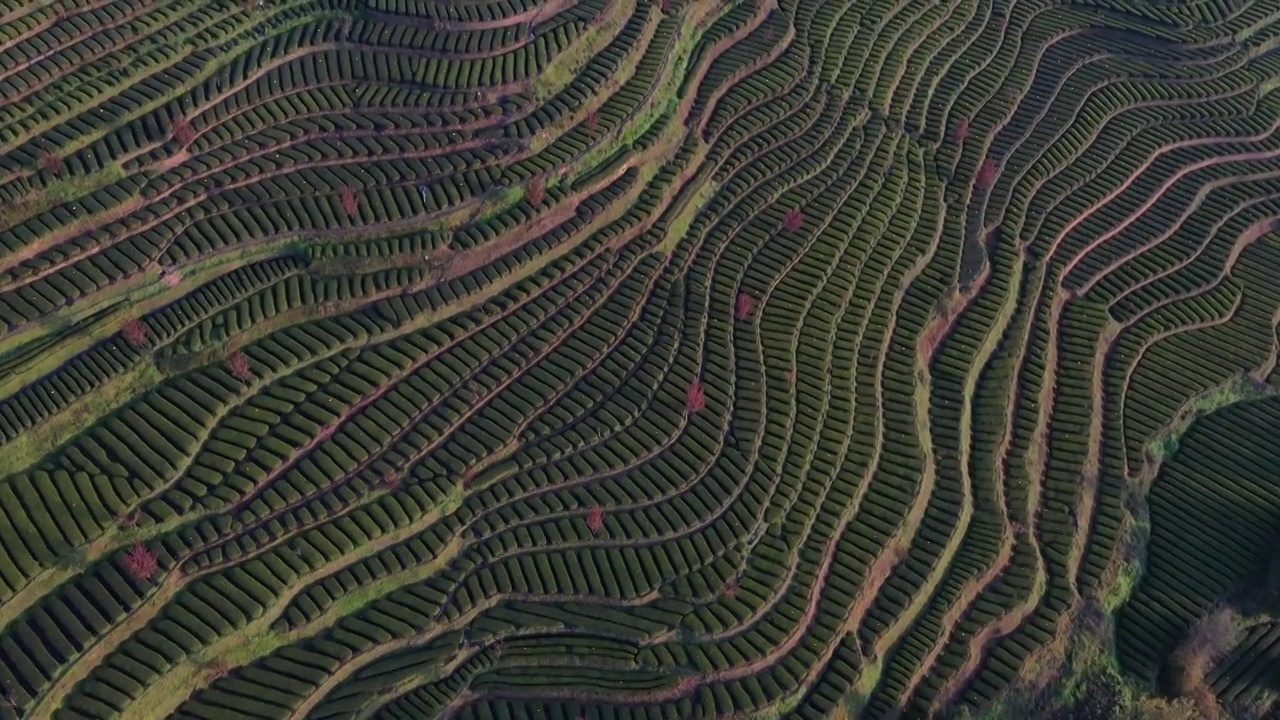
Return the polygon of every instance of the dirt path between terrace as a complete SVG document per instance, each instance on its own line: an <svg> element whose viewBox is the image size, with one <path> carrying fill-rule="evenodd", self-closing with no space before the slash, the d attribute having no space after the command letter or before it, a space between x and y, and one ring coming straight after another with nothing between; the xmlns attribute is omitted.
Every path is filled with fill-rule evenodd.
<svg viewBox="0 0 1280 720"><path fill-rule="evenodd" d="M1024 601L1017 605L995 622L985 627L970 639L967 658L938 692L929 709L931 717L943 710L954 706L955 700L982 665L987 657L990 645L1016 630L1039 604L1038 598L1042 594L1045 583L1043 571L1039 571L1036 576L1036 586ZM1038 563L1039 570L1042 566Z"/></svg>
<svg viewBox="0 0 1280 720"><path fill-rule="evenodd" d="M74 657L37 696L36 700L26 711L26 717L37 718L51 718L59 707L63 699L70 695L76 685L98 667L107 656L144 627L162 611L184 585L184 579L181 573L171 572L165 578L156 592L144 598L140 606L126 613L119 622L98 638L80 654Z"/></svg>
<svg viewBox="0 0 1280 720"><path fill-rule="evenodd" d="M1108 304L1108 310L1115 308L1118 303L1144 289L1194 264L1196 260L1207 247L1211 239L1219 235L1222 228L1232 217L1229 216L1217 222L1205 236L1210 239L1201 244L1199 252L1180 261L1171 267L1143 278L1114 297ZM1270 232L1280 230L1280 216L1257 221L1238 236L1216 279L1215 284L1225 278L1233 268L1243 250ZM1210 286L1204 286L1165 297L1130 320L1129 325L1149 314L1154 310L1174 302L1208 290ZM1131 258L1127 256L1102 269L1101 274L1108 274L1117 269ZM1253 201L1237 210L1241 210L1263 201ZM1084 288L1077 294L1084 294L1088 288ZM1259 229L1267 225L1270 229Z"/></svg>
<svg viewBox="0 0 1280 720"><path fill-rule="evenodd" d="M202 113L259 78L266 72L276 67L330 47L333 44L322 44L296 50L278 58L275 62L263 67L234 87L230 87L192 113ZM355 239L390 230L407 229L420 226L425 220L417 216L344 231L325 231L318 235L323 238L348 235ZM25 247L18 253L0 258L0 269L11 267L15 264L30 259L39 252L51 250L47 235L45 240L39 244ZM236 252L288 238L295 238L299 232L290 232L260 238L205 255L201 260L206 260L211 256ZM114 295L112 287L118 292L139 281L138 276L122 278L108 287L94 293L99 297L99 302L108 302ZM494 86L477 93L483 97L476 102L483 102L484 97L496 98L520 88L509 86ZM108 214L97 216L99 225L117 218L114 213L125 213L138 208L137 204L125 209L114 209ZM101 250L95 249L72 260L63 259L56 267L41 268L41 276ZM460 217L472 206L465 203L446 212L444 217ZM494 119L479 121L450 128L456 130L468 127L481 127L498 121ZM170 157L159 165L165 170L174 167L181 162ZM511 154L507 159L519 159L534 151L530 148L524 152ZM318 135L307 135L308 139L315 138L322 139L337 135L331 132ZM164 197L184 186L176 185L163 192ZM278 151L274 145L271 149L260 152L253 156ZM448 147L451 152L463 146L456 143ZM274 174L286 174L297 170L290 168ZM38 324L34 322L26 325L29 330ZM33 278L25 277L22 284L30 282ZM475 198L483 203L488 199ZM186 207L173 211L179 212ZM566 127L571 122L565 121Z"/></svg>
<svg viewBox="0 0 1280 720"><path fill-rule="evenodd" d="M53 566L30 578L26 584L8 600L0 604L0 630L4 630L13 622L47 595L64 583L74 578L80 571L76 568L64 568ZM110 551L115 538L105 534L88 544L84 555L91 560L100 558Z"/></svg>
<svg viewBox="0 0 1280 720"><path fill-rule="evenodd" d="M29 57L14 65L6 67L0 75L0 79L7 79L29 68L37 63L43 62L56 53L95 36L102 31L116 28L141 16L143 12L136 8L126 14L115 17L110 24L97 24L91 33L81 33L71 38L69 42L55 46L43 53ZM56 25L67 26L68 22L57 17L62 13L57 13L45 21L22 32L0 45L0 54L25 41L32 40ZM52 74L33 85L27 86L17 95L5 98L5 104L16 102L66 76ZM10 24L40 8L53 3L46 1L26 6L20 5L12 11L0 18L0 25ZM77 58L77 66L83 66L111 52L117 52L121 49L132 46L132 40L121 46L113 46L103 43L105 49L84 57ZM101 9L110 4L111 0L98 0L75 9L77 16Z"/></svg>
<svg viewBox="0 0 1280 720"><path fill-rule="evenodd" d="M939 689L929 710L935 714L940 708L950 707L985 659L989 645L1016 629L1038 606L1047 582L1043 559L1039 550L1036 535L1041 486L1038 480L1041 475L1044 452L1042 436L1037 436L1023 459L1029 477L1027 502L1026 535L1027 541L1036 551L1035 579L1033 587L1026 597L993 623L986 626L970 639L966 660ZM1018 346L1020 350L1012 381L1010 406L1015 408L1022 394L1018 381L1027 360L1027 349L1034 326L1032 317L1027 319ZM1003 484L1005 475L1003 469L1010 459L1015 420L1014 413L1007 413L1003 439L1001 443L997 467Z"/></svg>
<svg viewBox="0 0 1280 720"><path fill-rule="evenodd" d="M506 236L457 253L451 256L442 282L460 277L489 264L499 258L514 252L530 240L542 235L567 221L575 215L583 201L617 181L637 163L629 161L620 165L607 175L597 178L591 187L576 192L530 223L521 225L519 229L508 232Z"/></svg>
<svg viewBox="0 0 1280 720"><path fill-rule="evenodd" d="M1161 234L1149 241L1125 253L1100 269L1076 291L1075 295L1083 295L1089 292L1100 282L1127 263L1154 249L1174 236L1203 204L1214 190L1240 183L1280 178L1280 172L1274 171L1209 181L1199 188L1193 200L1185 206L1179 217ZM1229 216L1216 223L1197 253L1168 269L1149 276L1119 296L1124 297L1136 290L1170 274L1193 262L1213 239ZM1232 252L1233 256L1238 256L1242 242L1246 246L1269 232L1277 218L1266 218L1253 224L1238 237ZM1077 262L1083 259L1086 253L1081 253L1072 261ZM1061 277L1064 281L1068 276L1065 271ZM1273 155L1280 155L1279 149Z"/></svg>
<svg viewBox="0 0 1280 720"><path fill-rule="evenodd" d="M739 70L728 78L709 96L695 128L690 129L704 143L712 142L705 137L707 123L712 119L709 110L714 108L722 97L753 73L774 62L784 54L796 37L794 27L789 24L782 38L770 51L748 66ZM738 116L747 113L769 100L759 100L742 109ZM759 28L767 19L767 14L754 24L752 30ZM696 93L690 93L687 102L691 108L696 98ZM730 125L726 123L722 132ZM744 40L750 33L743 35ZM683 116L687 119L687 110ZM707 64L708 71L711 63Z"/></svg>
<svg viewBox="0 0 1280 720"><path fill-rule="evenodd" d="M757 12L744 26L712 45L707 54L710 59L701 65L695 73L682 82L693 88L699 88L714 63L728 48L741 42L747 38L767 20L769 14ZM714 107L719 98L744 78L765 65L774 61L786 46L790 33L777 47L748 66L740 69L723 81L707 100L697 127L690 129L701 139L703 126L706 122L707 114L705 110ZM682 125L686 124L697 98L697 92L690 92L680 102L677 113Z"/></svg>
<svg viewBox="0 0 1280 720"><path fill-rule="evenodd" d="M37 1L24 5L20 4L11 11L0 17L0 24L8 24L28 15L40 8L52 4L53 0L35 0ZM20 36L0 47L0 50L4 50L11 44L22 40L25 36ZM96 8L106 4L106 0L101 0L92 7ZM43 27L34 29L31 32L36 32Z"/></svg>
<svg viewBox="0 0 1280 720"><path fill-rule="evenodd" d="M137 195L105 212L63 227L4 259L6 266L11 267L41 252L48 251L88 230L120 219L129 213L160 202L180 191L191 189L191 185L218 171L211 169L182 183L172 185L148 198ZM0 293L14 291L106 251L114 246L91 246L77 253L70 253L63 259L17 280L0 284ZM360 160L351 158L332 158L308 163L304 166L282 167L255 175L238 183L220 188L219 192L259 185L263 180L295 174L306 169L359 164ZM383 160L428 159L482 148L490 142L481 138L443 144L439 147L414 152L382 155ZM187 201L153 217L151 221L131 231L131 235L139 235L169 219L190 211L215 195L207 187ZM372 224L360 228L379 229L402 225L414 226L423 223L423 216L410 216L399 220ZM275 153L298 142L295 140L245 156L240 162ZM258 243L250 240L225 247L227 251L244 249ZM311 231L311 235L338 234L352 229L338 229L323 231ZM157 258L167 252L178 235L174 235L158 252ZM308 137L307 140L321 140L338 135L332 132ZM348 133L347 136L378 136L383 132ZM266 202L240 204L237 209L262 205ZM517 160L529 152L510 154L509 159ZM203 217L216 217L228 211L216 211ZM302 234L304 230L298 229L286 233L290 235ZM431 179L440 179L447 176L443 174ZM191 227L194 217L184 228Z"/></svg>
<svg viewBox="0 0 1280 720"><path fill-rule="evenodd" d="M1080 261L1098 247L1117 235L1144 215L1161 200L1167 191L1186 176L1198 170L1216 165L1237 162L1263 161L1280 156L1280 149L1254 151L1207 158L1182 167L1162 184L1137 208L1123 221L1094 240L1068 261L1061 272L1059 277L1067 277ZM1180 141L1162 147L1131 173L1118 187L1087 210L1081 213L1062 229L1052 243L1048 256L1056 256L1059 245L1075 228L1086 222L1097 212L1126 191L1160 158L1179 149L1224 144L1256 143L1266 139L1280 130L1279 118L1267 130L1254 136L1240 137L1219 137Z"/></svg>
<svg viewBox="0 0 1280 720"><path fill-rule="evenodd" d="M156 720L170 716L199 689L189 688L190 676L201 669L191 664L192 656L188 655L186 663L167 669L136 698L129 705L139 709L138 720ZM273 606L283 611L298 594L331 574L413 535L439 519L439 511L432 511L415 522L360 547L300 578L281 595ZM204 657L225 657L244 653L244 640L256 638L267 632L278 617L276 613L269 613L204 647L200 654ZM314 620L281 634L265 652L250 648L248 658L237 657L235 664L243 664L268 655L280 646L319 634L339 619L341 604L336 603ZM460 553L461 541L456 537L428 562L376 581L371 585L392 591L391 583L406 576L419 578L439 570ZM215 571L211 569L185 578L197 578ZM344 564L337 568L330 566L344 560Z"/></svg>
<svg viewBox="0 0 1280 720"><path fill-rule="evenodd" d="M1096 341L1094 354L1091 365L1091 414L1086 445L1086 455L1081 467L1080 488L1076 511L1077 525L1068 555L1071 560L1068 570L1074 586L1094 528L1094 509L1100 481L1106 404L1105 387L1107 359L1114 343L1123 327L1109 317Z"/></svg>
<svg viewBox="0 0 1280 720"><path fill-rule="evenodd" d="M202 178L261 156L278 153L282 149L304 142L345 137L378 136L386 133L369 131L335 131L308 134L238 157L233 163L208 169L149 198L138 196L82 221L71 227L78 228L92 219L94 225L103 225L119 219L122 215L158 201ZM234 87L229 87L220 94L189 113L188 117L198 116L272 71L322 51L342 47L342 42L316 44L296 49L259 68ZM42 235L38 242L26 245L19 251L0 257L0 270L8 269L40 252L48 251L78 234L79 230L67 236L68 227L64 226L53 233ZM495 102L522 89L521 82L474 89L475 101L468 105L454 105L449 107L472 107ZM191 157L185 148L141 171L151 170L169 171ZM479 119L473 122L439 128L439 133L491 126L500 122L501 117ZM250 179L227 187L232 188L254 184L261 179L296 172L297 166L255 175ZM466 143L452 143L426 151L426 156L471 148L468 143L483 145L485 141L473 140ZM68 264L67 259L53 266L41 269L41 275L22 278L26 283ZM163 140L123 157L120 161L163 147ZM346 158L308 163L305 167L354 162ZM168 212L169 217L208 197L206 192L185 205ZM373 108L379 112L386 112L387 108ZM96 248L80 255L91 255ZM135 231L140 233L153 223ZM230 117L240 116L241 111Z"/></svg>
<svg viewBox="0 0 1280 720"><path fill-rule="evenodd" d="M757 666L766 667L773 664L777 657L788 652L803 639L805 631L814 617L821 599L821 589L834 557L834 551L841 535L837 533L830 542L823 563L815 580L815 585L811 592L809 609L806 615L806 621L801 623L797 631L783 646L774 649L767 655L748 666L737 668L724 674L710 677L709 680L728 679L741 675L749 674L758 670ZM333 681L340 678L336 675L309 697L307 703L295 711L291 717L302 717L312 709L332 689ZM377 656L392 651L395 647L385 645L379 646ZM634 236L645 229L643 222L630 233ZM696 170L688 170L683 174L691 176ZM374 658L365 658L362 666ZM689 163L694 168L698 167L696 163ZM619 169L618 173L625 171L625 167Z"/></svg>
<svg viewBox="0 0 1280 720"><path fill-rule="evenodd" d="M917 362L926 368L930 365L942 344L953 332L958 321L984 288L992 273L990 262L984 257L982 268L969 287L962 291L953 285L942 298L941 307L933 315L922 330L917 343Z"/></svg>
<svg viewBox="0 0 1280 720"><path fill-rule="evenodd" d="M521 238L514 235L500 245L486 246L459 256L464 258L462 262L453 262L450 267L449 277L457 277L485 264L495 257L506 253L522 244L526 238ZM554 211L538 221L537 227L555 224L556 219L570 216L576 209L578 202L559 204ZM186 159L184 150L177 155L172 156L163 161L159 166L162 170L177 166ZM136 620L143 623L155 613L163 603L157 603L155 611L136 613L129 622ZM611 177L597 184L602 185L615 179L628 169L629 165L617 169ZM112 633L113 637L118 631L126 637L133 631L120 627ZM103 643L102 648L92 652L105 653L109 651L111 643ZM175 574L170 576L170 582L182 582L174 580L180 575ZM317 572L334 571L327 567ZM828 562L824 564L824 573L829 564L829 557ZM194 578L200 575L187 576L180 576ZM63 682L59 681L58 686L62 686ZM166 588L170 587L167 582ZM171 594L172 591L165 590ZM81 659L91 656L87 655Z"/></svg>
<svg viewBox="0 0 1280 720"><path fill-rule="evenodd" d="M826 579L835 556L835 550L848 523L847 517L835 530L824 553L824 558L815 575L808 604L802 617L786 640L758 658L748 663L725 670L704 675L686 676L690 678L697 678L698 684L729 681L749 676L776 665L779 659L795 648L804 638L807 630L816 617ZM675 700L689 693L690 689L685 680L675 686L628 694L625 702L634 703L653 704ZM543 698L575 699L605 697L596 693L559 689L539 689L537 696ZM302 720L313 704L294 712L289 720ZM443 715L447 717L465 697L456 698ZM522 696L515 693L502 693L493 697L517 698ZM548 596L539 596L539 601L546 601ZM656 590L652 595L657 596Z"/></svg>
<svg viewBox="0 0 1280 720"><path fill-rule="evenodd" d="M377 401L397 385L391 383L382 386L358 401L331 423L320 430L310 441L293 453L289 459L273 471L264 480L255 483L251 490L233 504L228 512L242 512L267 488L310 454L319 445L328 441L334 432L363 410ZM487 255L486 248L495 243L489 243L471 252L453 255L448 268L447 276L458 277L470 271L468 262L460 262L459 258L474 254L470 262L481 268L485 263L478 263L476 258L484 259ZM309 501L305 497L296 502L274 511L268 516L250 523L240 532L247 532ZM402 377L407 377L420 368L436 359L436 354L428 354L415 363L411 364ZM347 476L359 472L371 464L376 457L370 457L356 466ZM561 203L565 218L573 214L576 204ZM518 241L517 246L528 240L528 236L512 233L513 239ZM226 543L230 539L211 544L209 548L217 547ZM463 420L478 411L477 407L464 415ZM573 244L561 243L561 252ZM397 288L389 294L401 294L402 289ZM513 382L517 376L512 376L508 383ZM437 284L434 280L426 284ZM497 387L493 392L505 386Z"/></svg>
<svg viewBox="0 0 1280 720"><path fill-rule="evenodd" d="M981 574L965 583L956 600L948 609L941 620L942 628L939 637L922 660L899 697L898 709L889 720L896 720L902 712L902 703L910 699L933 668L935 662L953 642L958 623L966 616L974 602L995 582L1004 574L1012 558L1017 532L1008 515L1003 460L1007 456L1013 432L1011 417L1007 416L997 455L1001 460L994 465L995 494L1005 525L1011 531L1003 534L1000 547L990 566ZM1018 297L1016 290L1023 276L1024 262L1018 259L1005 299L983 342L967 375L960 437L961 447L960 465L964 474L968 476L971 454L973 398L982 370L997 352L1005 333L1016 314ZM984 270L974 285L980 288L990 276L990 263L984 263Z"/></svg>
<svg viewBox="0 0 1280 720"><path fill-rule="evenodd" d="M71 577L70 573L58 573L50 574L46 572L34 578L13 598L0 608L0 619L9 618L0 623L1 627L37 601L49 588L54 587ZM89 546L89 558L94 559L102 557L108 553L122 548L134 540L108 533L101 536ZM455 303L452 307L455 312L460 312L471 304L482 302L492 295L496 290L470 299L463 303ZM563 249L548 256L552 260L564 253ZM156 534L161 534L164 530L162 525ZM592 223L587 229L596 227L596 223ZM594 188L584 191L592 192Z"/></svg>
<svg viewBox="0 0 1280 720"><path fill-rule="evenodd" d="M577 6L577 0L544 0L536 3L531 7L521 12L509 16L485 20L472 21L455 19L439 19L410 16L367 10L363 13L372 21L394 26L403 26L434 29L438 26L440 30L465 31L478 31L503 28L526 23L536 26L538 20L545 16L549 18Z"/></svg>
<svg viewBox="0 0 1280 720"><path fill-rule="evenodd" d="M1142 344L1125 373L1121 400L1122 424L1124 421L1123 410L1127 402L1128 393L1134 374L1141 365L1145 354L1153 347L1162 341L1177 335L1220 326L1230 322L1243 304L1243 294L1240 294L1229 311L1222 316L1211 320L1198 322L1163 331L1152 336ZM1174 416L1166 423L1158 427L1154 437L1147 440L1149 442L1176 425L1194 415L1194 404L1203 394L1188 399L1176 410ZM1125 461L1126 478L1132 483L1141 477L1154 478L1154 470L1158 468L1159 462L1144 456L1143 466L1135 473L1128 463L1128 454L1126 446ZM1225 385L1219 384L1205 390L1210 393ZM1121 429L1121 437L1124 438L1124 425Z"/></svg>
<svg viewBox="0 0 1280 720"><path fill-rule="evenodd" d="M660 593L656 590L629 600L603 600L579 595L510 593L493 597L480 602L476 606L453 621L439 625L431 630L417 635L374 646L369 650L344 662L322 683L315 688L303 704L295 708L286 716L286 720L305 720L316 706L337 686L369 663L398 650L426 645L445 634L469 625L476 617L504 600L595 604L613 607L636 607L652 603L660 599ZM448 707L457 702L456 698L443 712L440 717L449 717Z"/></svg>

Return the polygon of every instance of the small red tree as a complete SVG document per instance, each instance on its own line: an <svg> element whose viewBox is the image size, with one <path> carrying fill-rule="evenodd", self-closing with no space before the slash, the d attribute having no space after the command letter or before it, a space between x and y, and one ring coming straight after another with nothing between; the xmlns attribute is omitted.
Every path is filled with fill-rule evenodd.
<svg viewBox="0 0 1280 720"><path fill-rule="evenodd" d="M689 385L686 396L686 408L691 413L695 413L699 412L705 408L705 391L702 382L696 379Z"/></svg>
<svg viewBox="0 0 1280 720"><path fill-rule="evenodd" d="M692 693L698 688L699 684L698 678L695 676L687 676L680 681L676 688L676 692L680 695L686 695Z"/></svg>
<svg viewBox="0 0 1280 720"><path fill-rule="evenodd" d="M599 114L598 110L593 109L586 115L585 124L588 130L594 131L598 128L599 122Z"/></svg>
<svg viewBox="0 0 1280 720"><path fill-rule="evenodd" d="M952 137L953 141L958 144L963 143L969 135L971 126L971 122L969 118L965 117L960 119L954 127Z"/></svg>
<svg viewBox="0 0 1280 720"><path fill-rule="evenodd" d="M127 320L122 327L121 332L125 340L133 347L143 347L147 342L148 336L147 327L137 318Z"/></svg>
<svg viewBox="0 0 1280 720"><path fill-rule="evenodd" d="M63 161L62 157L56 153L48 151L41 151L38 156L37 162L40 169L52 173L56 173L60 171L62 167Z"/></svg>
<svg viewBox="0 0 1280 720"><path fill-rule="evenodd" d="M593 534L597 534L603 530L604 526L604 512L602 508L598 507L593 507L587 516L586 523L589 529Z"/></svg>
<svg viewBox="0 0 1280 720"><path fill-rule="evenodd" d="M177 118L172 125L172 139L177 142L180 146L185 147L189 145L195 138L195 131L190 122L187 118Z"/></svg>
<svg viewBox="0 0 1280 720"><path fill-rule="evenodd" d="M722 591L723 596L730 599L734 599L737 597L739 589L738 584L736 579L730 579L725 585Z"/></svg>
<svg viewBox="0 0 1280 720"><path fill-rule="evenodd" d="M665 14L669 14L673 11L674 5L673 0L661 0L660 7L661 12Z"/></svg>
<svg viewBox="0 0 1280 720"><path fill-rule="evenodd" d="M253 379L254 375L250 367L249 360L245 354L238 350L231 353L227 359L229 370L233 376L242 381L247 382Z"/></svg>
<svg viewBox="0 0 1280 720"><path fill-rule="evenodd" d="M397 473L389 473L381 478L380 483L386 490L393 490L399 488L402 482L402 476Z"/></svg>
<svg viewBox="0 0 1280 720"><path fill-rule="evenodd" d="M158 570L158 563L155 553L146 546L138 543L127 554L125 560L125 567L130 576L138 580L150 580Z"/></svg>
<svg viewBox="0 0 1280 720"><path fill-rule="evenodd" d="M541 177L536 177L530 183L527 193L527 198L531 205L538 205L542 203L546 194L545 179Z"/></svg>
<svg viewBox="0 0 1280 720"><path fill-rule="evenodd" d="M804 216L803 211L799 208L795 208L786 215L784 222L784 229L790 232L795 232L801 229L804 223Z"/></svg>
<svg viewBox="0 0 1280 720"><path fill-rule="evenodd" d="M341 194L341 202L342 208L347 215L352 217L356 215L359 207L358 197L354 188L347 186L342 189Z"/></svg>
<svg viewBox="0 0 1280 720"><path fill-rule="evenodd" d="M755 301L751 295L745 292L740 292L737 297L735 308L735 320L742 321L749 319L754 311Z"/></svg>
<svg viewBox="0 0 1280 720"><path fill-rule="evenodd" d="M994 184L999 172L998 167L994 159L989 158L984 161L979 170L975 179L975 184L979 190L989 190Z"/></svg>

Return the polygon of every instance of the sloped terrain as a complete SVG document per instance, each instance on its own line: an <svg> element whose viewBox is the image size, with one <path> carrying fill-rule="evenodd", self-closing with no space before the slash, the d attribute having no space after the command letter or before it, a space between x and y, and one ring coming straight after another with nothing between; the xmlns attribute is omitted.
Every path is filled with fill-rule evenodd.
<svg viewBox="0 0 1280 720"><path fill-rule="evenodd" d="M249 0L0 0L0 719L499 719L922 718L985 709L1065 642L1072 616L1145 568L1116 617L1115 653L1126 672L1153 685L1188 627L1257 572L1280 527L1280 470L1275 450L1280 244L1280 8L1267 0ZM1274 688L1280 629L1259 623L1208 677L1223 700ZM1247 395L1263 399L1217 411L1178 440L1195 416Z"/></svg>

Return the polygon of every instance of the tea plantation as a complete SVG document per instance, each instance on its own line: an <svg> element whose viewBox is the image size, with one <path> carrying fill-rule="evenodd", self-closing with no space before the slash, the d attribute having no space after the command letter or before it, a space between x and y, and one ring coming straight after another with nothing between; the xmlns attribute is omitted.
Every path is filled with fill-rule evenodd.
<svg viewBox="0 0 1280 720"><path fill-rule="evenodd" d="M0 720L808 720L1280 718L1280 4L1273 0L0 0Z"/></svg>

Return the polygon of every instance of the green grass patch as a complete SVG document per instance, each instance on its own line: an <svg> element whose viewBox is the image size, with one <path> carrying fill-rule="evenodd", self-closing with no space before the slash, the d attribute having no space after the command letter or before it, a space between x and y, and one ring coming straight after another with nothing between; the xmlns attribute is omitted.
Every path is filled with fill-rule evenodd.
<svg viewBox="0 0 1280 720"><path fill-rule="evenodd" d="M1103 607L1106 612L1113 615L1129 598L1136 588L1143 573L1142 563L1138 560L1132 559L1124 562L1114 583L1108 589L1103 599Z"/></svg>
<svg viewBox="0 0 1280 720"><path fill-rule="evenodd" d="M1165 461L1174 456L1179 448L1181 438L1196 420L1215 411L1236 403L1265 398L1280 393L1280 389L1263 383L1254 382L1244 375L1240 375L1198 396L1171 422L1167 429L1156 436L1147 444L1147 452L1159 461Z"/></svg>

